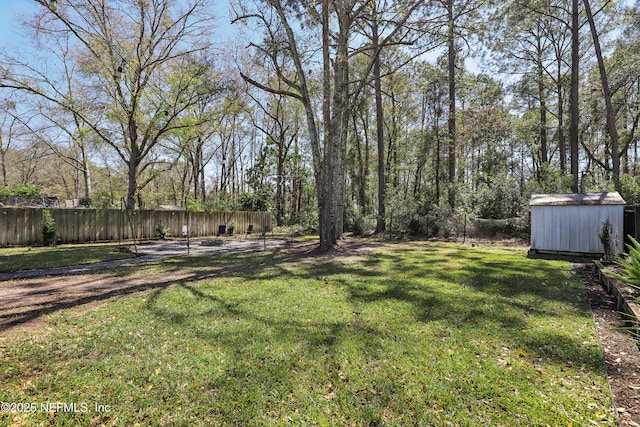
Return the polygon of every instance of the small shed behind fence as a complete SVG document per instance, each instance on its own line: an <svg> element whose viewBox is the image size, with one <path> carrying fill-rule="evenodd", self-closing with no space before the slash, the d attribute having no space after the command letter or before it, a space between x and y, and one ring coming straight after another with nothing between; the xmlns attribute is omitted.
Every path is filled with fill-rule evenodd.
<svg viewBox="0 0 640 427"><path fill-rule="evenodd" d="M530 199L531 215L531 249L538 251L564 252L586 254L600 254L604 252L599 236L607 219L611 222L615 254L619 254L623 251L624 229L624 201L618 192L609 192L605 193L557 194L533 194Z"/></svg>

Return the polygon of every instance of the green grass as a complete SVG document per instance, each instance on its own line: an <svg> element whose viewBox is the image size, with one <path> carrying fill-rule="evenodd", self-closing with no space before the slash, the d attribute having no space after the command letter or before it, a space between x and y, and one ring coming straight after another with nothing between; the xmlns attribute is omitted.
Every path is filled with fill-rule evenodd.
<svg viewBox="0 0 640 427"><path fill-rule="evenodd" d="M115 251L116 245L112 244L83 244L81 245L64 245L48 247L20 247L0 248L0 272L6 272L39 268L52 268L66 266L70 266L122 259L131 257L131 254Z"/></svg>
<svg viewBox="0 0 640 427"><path fill-rule="evenodd" d="M180 258L148 265L148 274L166 275L174 271L194 271L200 279L161 284L145 292L90 304L45 316L46 329L0 338L0 402L58 402L86 404L87 412L0 414L1 425L83 425L286 426L554 426L615 425L601 354L583 284L572 275L569 263L527 259L522 251L487 247L471 248L459 245L418 243L397 245L362 257L329 259L295 259L276 252L212 258ZM128 267L114 272L114 277L134 269ZM109 411L95 412L95 405L101 405Z"/></svg>

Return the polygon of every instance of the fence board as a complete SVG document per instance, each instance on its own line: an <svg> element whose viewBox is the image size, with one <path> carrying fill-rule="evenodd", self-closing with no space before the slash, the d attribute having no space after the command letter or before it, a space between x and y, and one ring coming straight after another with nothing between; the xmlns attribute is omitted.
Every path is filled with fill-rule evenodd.
<svg viewBox="0 0 640 427"><path fill-rule="evenodd" d="M261 232L265 226L272 230L272 215L267 212L193 212L179 211L137 210L131 211L121 210L67 209L47 209L54 219L61 243L77 243L97 241L114 241L135 239L146 239L155 237L158 225L162 223L173 237L182 237L182 226L187 226L192 237L212 236L216 234L219 225L226 225L228 230L232 223L235 228L235 234L243 234L251 223L254 227L254 232ZM42 230L43 208L2 208L0 212L0 246L37 244L42 242Z"/></svg>

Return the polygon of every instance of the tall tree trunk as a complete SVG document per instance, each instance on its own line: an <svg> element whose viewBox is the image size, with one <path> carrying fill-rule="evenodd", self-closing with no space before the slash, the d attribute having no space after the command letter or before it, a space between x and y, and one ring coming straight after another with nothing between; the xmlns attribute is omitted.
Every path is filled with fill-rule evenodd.
<svg viewBox="0 0 640 427"><path fill-rule="evenodd" d="M564 90L562 82L561 62L558 62L557 77L557 83L556 90L557 88L558 106L558 141L560 156L560 169L563 175L566 171L566 161L567 157L566 152L566 143L564 129Z"/></svg>
<svg viewBox="0 0 640 427"><path fill-rule="evenodd" d="M320 242L319 250L323 251L330 250L342 236L343 227L346 145L350 107L349 66L349 43L351 29L354 23L355 14L363 16L365 9L363 4L350 0L324 0L310 3L309 7L320 7L322 75L322 116L324 123L323 141L320 145L320 133L315 122L316 110L313 105L311 93L306 82L307 67L303 65L303 58L298 50L295 33L288 21L286 9L288 3L283 0L271 0L267 3L274 8L280 19L279 25L286 35L290 57L294 64L298 80L291 85L296 91L290 91L268 87L244 75L245 80L269 92L288 95L303 102L308 125L309 139L312 153L317 192ZM276 58L271 58L279 78L286 80L290 78L283 74ZM407 11L403 23L421 3L417 2ZM335 18L330 24L330 6ZM336 52L332 62L330 52ZM332 25L336 32L330 35ZM359 87L353 93L357 93L363 88ZM252 15L240 19L249 19ZM372 69L372 62L367 66ZM333 81L331 70L333 65Z"/></svg>
<svg viewBox="0 0 640 427"><path fill-rule="evenodd" d="M456 202L456 194L454 185L456 181L456 78L455 74L456 62L456 53L455 40L453 6L454 0L449 0L447 4L448 32L448 74L449 96L448 138L448 153L449 205L454 209Z"/></svg>
<svg viewBox="0 0 640 427"><path fill-rule="evenodd" d="M439 206L440 203L441 195L440 168L441 170L441 151L442 147L438 124L434 124L434 131L436 143L435 173L435 187L436 195L435 193L436 202Z"/></svg>
<svg viewBox="0 0 640 427"><path fill-rule="evenodd" d="M382 233L386 231L386 190L385 161L384 122L382 98L380 56L378 54L374 61L373 68L376 114L376 132L378 155L378 204L377 223L375 233ZM379 44L378 21L374 18L372 28L372 46L374 52L378 52Z"/></svg>
<svg viewBox="0 0 640 427"><path fill-rule="evenodd" d="M579 190L578 161L579 127L579 33L579 0L572 0L572 23L571 27L572 35L571 64L570 112L570 121L569 134L571 157L571 172L573 180L572 187L572 191L576 194Z"/></svg>
<svg viewBox="0 0 640 427"><path fill-rule="evenodd" d="M200 153L197 147L192 156L192 173L191 171L192 176L192 180L194 195L194 199L197 200L199 199L200 190L199 186L200 186L199 174L200 162Z"/></svg>
<svg viewBox="0 0 640 427"><path fill-rule="evenodd" d="M277 176L276 191L276 224L279 226L284 226L285 224L285 171L284 172L286 156L285 145L285 137L284 132L280 132L278 144Z"/></svg>
<svg viewBox="0 0 640 427"><path fill-rule="evenodd" d="M324 251L328 250L333 246L332 229L334 222L331 216L331 199L333 171L331 166L334 160L332 146L326 142L333 140L331 121L331 104L330 69L329 34L330 30L329 25L329 0L322 0L322 47L323 69L323 95L322 112L324 127L324 155L321 170L321 182L319 206L319 218L320 250Z"/></svg>
<svg viewBox="0 0 640 427"><path fill-rule="evenodd" d="M90 173L88 157L87 153L86 146L83 139L80 147L81 149L81 171L83 176L85 191L85 198L88 202L90 198L92 193L91 173Z"/></svg>
<svg viewBox="0 0 640 427"><path fill-rule="evenodd" d="M362 183L362 194L364 205L363 215L369 215L372 211L371 203L370 198L367 194L366 190L367 188L366 177L368 177L370 173L370 148L369 137L367 136L367 132L365 132L364 163L364 171L363 175L365 178Z"/></svg>
<svg viewBox="0 0 640 427"><path fill-rule="evenodd" d="M204 155L202 152L202 145L200 148L200 158L201 163L200 163L198 179L200 180L200 186L199 186L201 194L201 200L204 202L206 199L206 182L204 162Z"/></svg>
<svg viewBox="0 0 640 427"><path fill-rule="evenodd" d="M350 107L349 86L349 54L348 47L351 22L351 8L347 6L346 2L336 2L336 12L340 28L337 38L335 65L332 122L334 137L333 145L336 159L324 159L329 162L335 162L333 167L334 173L332 179L334 186L331 194L332 208L335 223L332 233L332 246L337 244L338 240L342 239L344 224L344 197L346 152L348 133L348 124Z"/></svg>
<svg viewBox="0 0 640 427"><path fill-rule="evenodd" d="M547 126L547 118L546 93L544 83L544 74L542 52L542 48L540 44L540 40L538 37L537 56L537 70L538 90L538 94L540 102L540 127L539 131L540 139L540 149L541 163L544 165L548 164L548 149Z"/></svg>
<svg viewBox="0 0 640 427"><path fill-rule="evenodd" d="M4 137L3 130L0 126L0 169L2 174L3 184L6 187L8 187L8 181L6 165L6 153L9 149L9 145L12 138L9 135L9 141L5 150L4 145Z"/></svg>
<svg viewBox="0 0 640 427"><path fill-rule="evenodd" d="M126 209L130 210L135 209L136 204L138 197L137 177L138 175L137 168L138 170L138 162L132 159L128 164L128 188L126 204Z"/></svg>
<svg viewBox="0 0 640 427"><path fill-rule="evenodd" d="M359 132L355 132L354 137L356 145L357 161L357 172L356 189L358 197L358 204L363 214L367 214L368 208L366 198L366 182L368 175L368 138L367 136L368 128L366 120L363 116L362 120L363 124L362 128L364 136L364 141L360 140ZM354 111L353 116L353 129L358 129L358 114L365 116L365 112L358 112Z"/></svg>
<svg viewBox="0 0 640 427"><path fill-rule="evenodd" d="M331 80L329 46L329 0L323 0L322 20L323 56L323 114L325 130L324 135L324 150L322 160L322 199L319 203L320 225L320 251L327 251L337 244L343 233L344 191L344 181L346 149L346 143L349 113L348 74L348 43L350 19L348 7L340 2L334 3L339 27L334 65L333 94L331 94Z"/></svg>
<svg viewBox="0 0 640 427"><path fill-rule="evenodd" d="M620 190L620 169L619 138L615 121L615 112L612 105L610 87L602 53L598 35L590 5L588 0L583 0L587 17L592 35L602 86L606 109L608 131L610 136L611 144L611 151L613 174L614 183L616 190Z"/></svg>
<svg viewBox="0 0 640 427"><path fill-rule="evenodd" d="M3 150L1 151L0 152L0 168L2 172L3 185L8 188L8 182L6 166L6 158L4 150Z"/></svg>

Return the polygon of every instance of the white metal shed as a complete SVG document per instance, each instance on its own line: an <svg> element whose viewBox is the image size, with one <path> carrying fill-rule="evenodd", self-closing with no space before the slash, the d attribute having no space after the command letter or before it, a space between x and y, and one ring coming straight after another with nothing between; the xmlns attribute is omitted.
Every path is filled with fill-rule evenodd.
<svg viewBox="0 0 640 427"><path fill-rule="evenodd" d="M588 254L599 254L604 252L599 236L604 223L608 218L612 226L615 243L615 253L619 254L623 251L624 231L624 201L618 192L609 192L605 193L557 194L533 194L530 199L531 215L531 249L540 251L566 252Z"/></svg>

